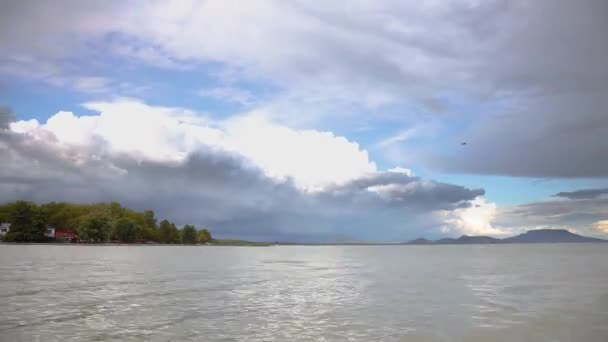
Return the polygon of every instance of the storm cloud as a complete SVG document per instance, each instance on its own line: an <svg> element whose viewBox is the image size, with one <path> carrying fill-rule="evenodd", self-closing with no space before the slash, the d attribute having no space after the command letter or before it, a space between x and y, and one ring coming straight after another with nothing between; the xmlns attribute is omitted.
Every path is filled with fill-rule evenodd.
<svg viewBox="0 0 608 342"><path fill-rule="evenodd" d="M601 196L608 195L608 188L601 188L599 189L585 189L568 192L560 192L554 195L554 197L561 197L571 199L593 199L597 198Z"/></svg>
<svg viewBox="0 0 608 342"><path fill-rule="evenodd" d="M0 158L4 161L0 174L0 201L23 199L40 202L55 201L94 202L115 200L134 208L155 210L159 216L169 218L181 224L189 223L210 227L218 236L241 237L262 240L334 241L338 236L372 240L403 239L421 235L439 234L439 228L443 223L437 213L470 206L470 201L483 194L483 190L471 190L460 186L424 180L403 173L377 172L367 175L363 178L317 191L305 191L297 187L291 179L279 180L270 178L253 163L240 155L224 151L201 148L179 161L157 161L142 159L130 154L118 153L102 148L103 142L84 146L77 146L61 143L50 133L43 138L4 130L0 134Z"/></svg>

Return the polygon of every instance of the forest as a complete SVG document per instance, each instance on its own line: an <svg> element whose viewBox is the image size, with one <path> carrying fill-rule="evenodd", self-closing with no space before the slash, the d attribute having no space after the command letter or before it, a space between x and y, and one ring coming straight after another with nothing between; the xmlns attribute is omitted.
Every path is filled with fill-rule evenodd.
<svg viewBox="0 0 608 342"><path fill-rule="evenodd" d="M52 202L39 205L33 202L23 201L17 201L0 205L0 223L10 223L10 230L2 237L5 242L46 242L54 240L45 235L45 231L50 227L70 231L76 233L80 242L99 243L115 242L124 243L202 244L214 242L209 230L202 228L197 230L196 226L187 224L180 228L166 219L158 222L153 210L138 211L124 207L118 202L87 204L78 204L62 202Z"/></svg>

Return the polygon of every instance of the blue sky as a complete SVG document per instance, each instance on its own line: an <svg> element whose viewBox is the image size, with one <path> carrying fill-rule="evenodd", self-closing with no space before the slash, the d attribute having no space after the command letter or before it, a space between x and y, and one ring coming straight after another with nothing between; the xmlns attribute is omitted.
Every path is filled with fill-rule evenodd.
<svg viewBox="0 0 608 342"><path fill-rule="evenodd" d="M218 2L169 2L95 3L88 7L62 0L55 5L30 2L3 4L1 46L6 53L0 60L0 105L10 107L18 122L7 130L24 138L51 132L63 148L93 148L91 136L107 144L110 165L119 152L155 161L182 160L212 146L244 158L272 181L291 179L302 194L325 192L332 186L347 186L373 174L376 180L392 173L408 174L404 183L372 185L366 191L386 200L395 189L427 189L424 182L484 191L481 196L456 198L450 205L414 210L415 202L404 204L404 210L387 221L386 239L398 239L420 235L471 233L505 234L527 228L551 225L601 234L598 223L608 218L603 211L592 211L591 220L577 227L567 225L568 218L552 218L531 212L516 218L509 215L539 203L555 203L555 193L608 187L605 137L608 127L603 102L608 71L597 55L608 47L595 33L606 25L593 4L507 3L502 1L405 4L389 1L331 5L320 2L295 2L255 1L244 6ZM106 125L133 125L132 139L154 143L167 140L165 155L150 153L155 149L130 143L127 138L94 128L107 120ZM236 217L196 217L200 224L211 222L232 235ZM424 229L397 228L404 218L425 219L425 214L432 218ZM336 213L323 234L345 234L338 222L353 219ZM199 123L182 131L170 132L167 119ZM275 226L257 237L288 233ZM86 125L77 117L92 117L97 126ZM362 228L355 228L351 235L369 238ZM570 47L554 39L556 35L570 41ZM135 120L162 120L139 126ZM84 197L106 200L97 192ZM572 22L590 25L565 25L564 15ZM44 199L50 197L26 192L30 197ZM439 194L426 194L443 204ZM133 200L134 206L147 206L143 201ZM269 221L280 221L277 215L269 214ZM58 112L71 112L73 116L58 116ZM22 196L15 192L5 199ZM24 124L33 118L37 125ZM351 209L335 204L347 213Z"/></svg>

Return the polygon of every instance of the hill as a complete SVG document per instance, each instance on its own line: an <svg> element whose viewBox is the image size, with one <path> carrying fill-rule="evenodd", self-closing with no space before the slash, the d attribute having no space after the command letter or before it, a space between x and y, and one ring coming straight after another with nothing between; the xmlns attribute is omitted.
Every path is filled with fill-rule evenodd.
<svg viewBox="0 0 608 342"><path fill-rule="evenodd" d="M605 240L582 236L570 232L566 230L542 229L537 230L532 230L516 236L504 239L502 241L509 243L564 243L599 242L608 242Z"/></svg>
<svg viewBox="0 0 608 342"><path fill-rule="evenodd" d="M431 240L420 238L408 242L405 244L416 245L438 245L461 244L496 244L519 243L579 243L602 242L608 242L608 240L594 238L578 235L562 229L541 229L537 230L531 230L519 235L503 239L499 239L487 236L472 236L464 235L456 239L452 238L444 238L437 240Z"/></svg>

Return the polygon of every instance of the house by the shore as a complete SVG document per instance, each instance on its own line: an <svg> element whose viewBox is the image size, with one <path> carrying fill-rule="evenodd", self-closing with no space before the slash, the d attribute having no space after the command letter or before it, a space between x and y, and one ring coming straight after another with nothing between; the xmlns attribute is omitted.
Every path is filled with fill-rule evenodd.
<svg viewBox="0 0 608 342"><path fill-rule="evenodd" d="M51 226L47 225L45 230L44 235L46 238L54 239L55 237L55 228Z"/></svg>
<svg viewBox="0 0 608 342"><path fill-rule="evenodd" d="M65 229L57 228L59 229L55 229L54 239L58 241L73 242L74 242L78 241L78 237L76 233L72 231Z"/></svg>
<svg viewBox="0 0 608 342"><path fill-rule="evenodd" d="M53 240L63 242L74 242L78 241L78 235L74 232L70 230L61 228L56 228L52 226L47 225L43 236L49 240ZM0 223L0 237L5 235L10 231L11 223Z"/></svg>

